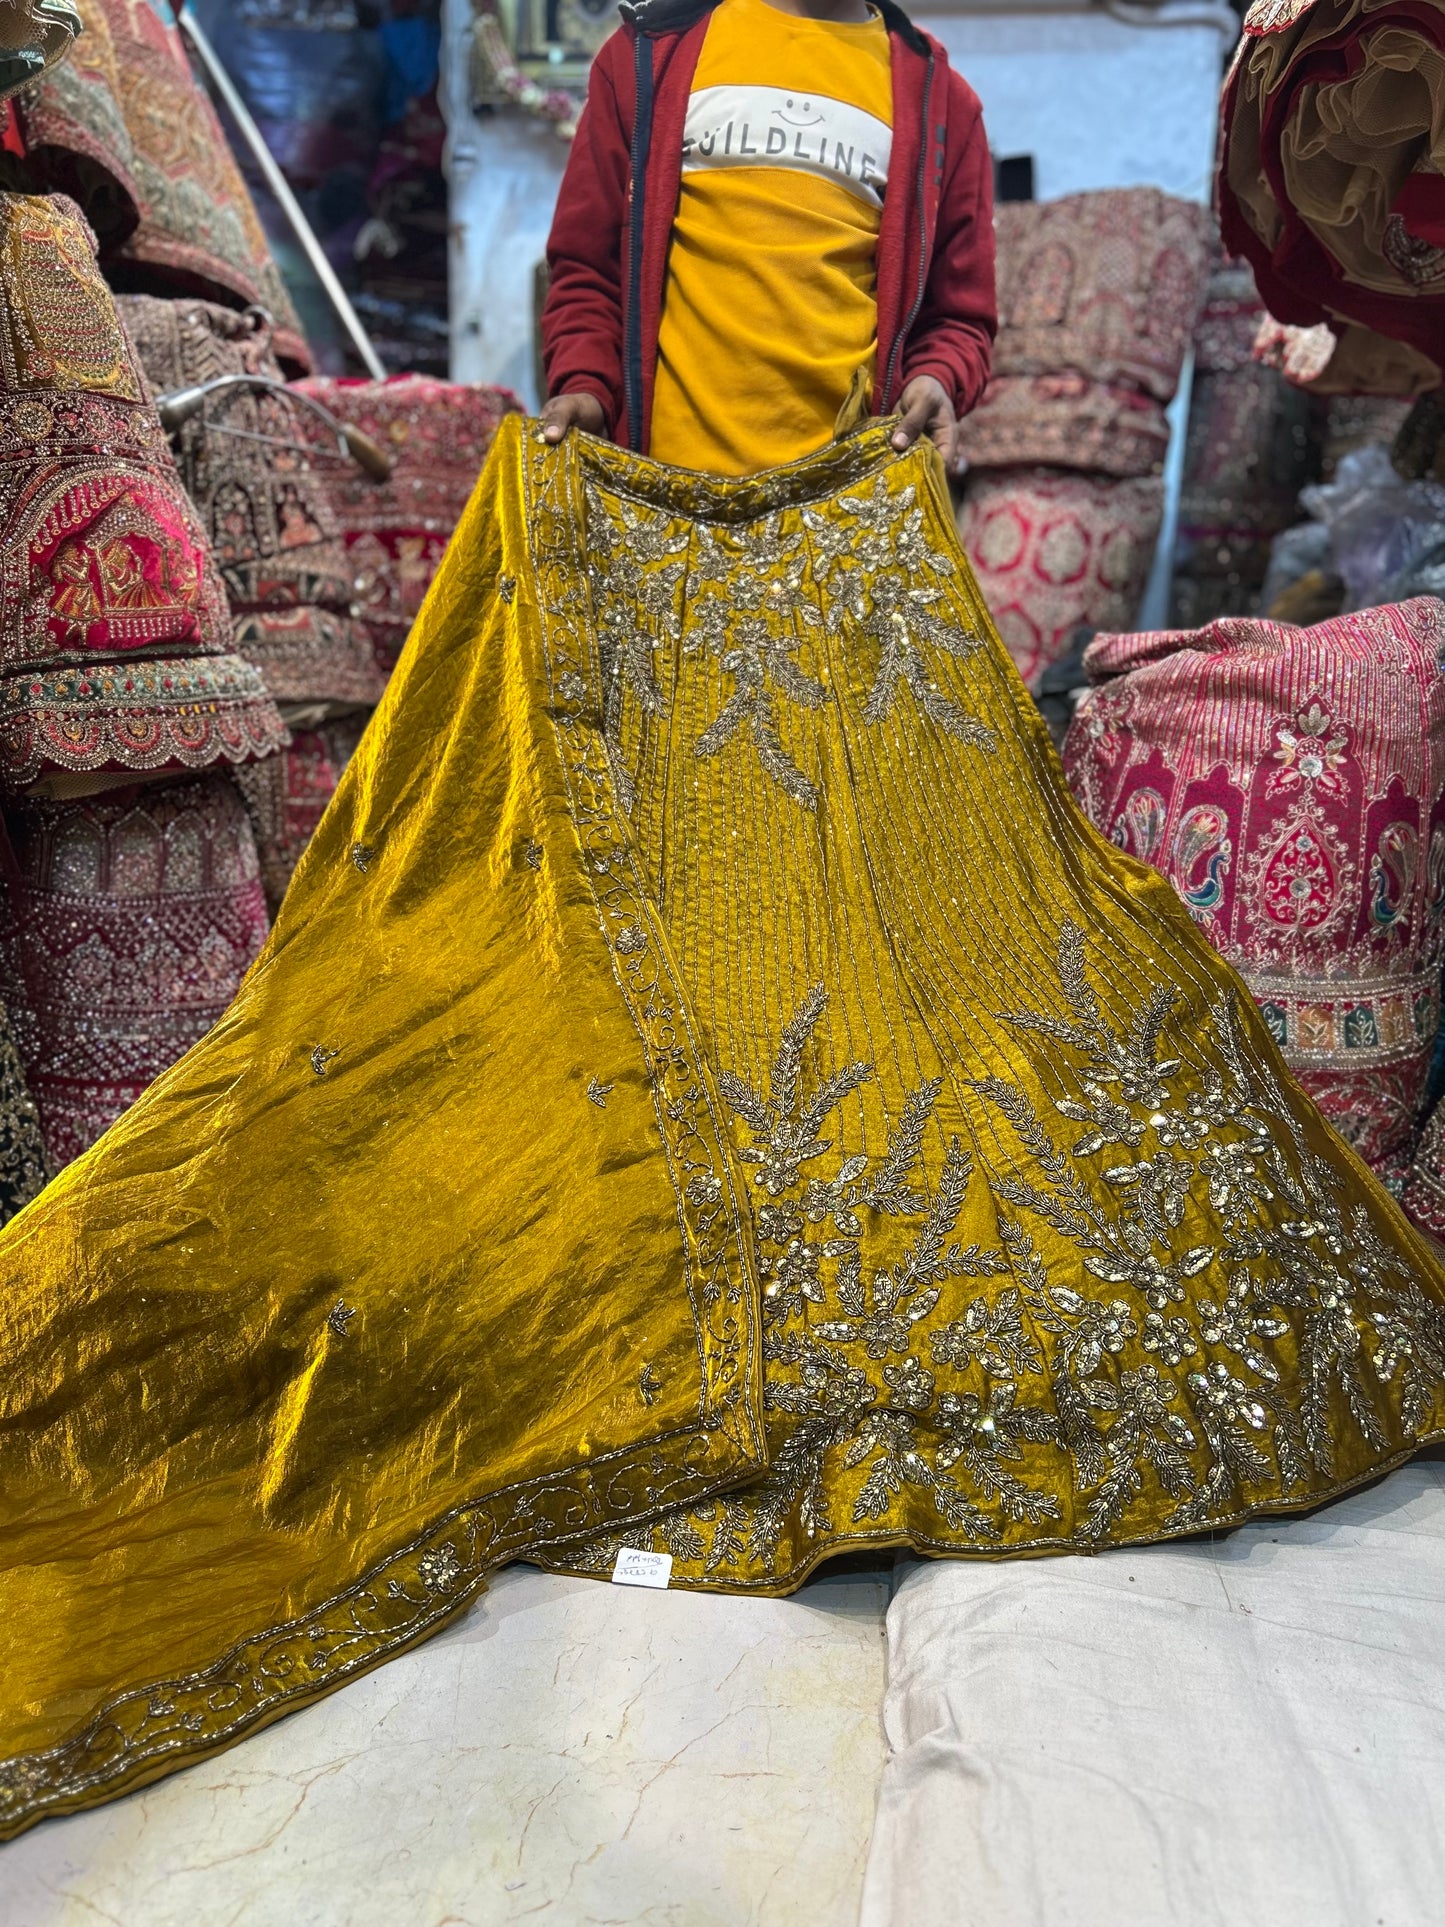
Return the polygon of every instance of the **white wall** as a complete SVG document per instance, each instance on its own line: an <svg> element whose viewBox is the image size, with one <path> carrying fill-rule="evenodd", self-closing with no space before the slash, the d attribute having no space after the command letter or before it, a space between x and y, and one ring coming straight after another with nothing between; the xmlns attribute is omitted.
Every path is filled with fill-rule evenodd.
<svg viewBox="0 0 1445 1927"><path fill-rule="evenodd" d="M1168 0L1155 16L1178 24L1134 24L1099 10L1047 13L943 13L919 5L915 11L979 93L995 153L1035 155L1037 194L1042 200L1089 188L1151 184L1200 202L1209 198L1222 64L1235 30L1234 17L1219 0ZM537 401L532 369L532 274L543 249L566 149L551 131L516 110L475 119L467 106L466 67L469 0L444 0L445 72L451 140L453 255L453 372L456 379L498 381L516 388L530 404Z"/></svg>
<svg viewBox="0 0 1445 1927"><path fill-rule="evenodd" d="M1238 29L1227 8L1170 0L1154 25L1131 24L1102 11L1026 15L917 13L981 97L990 144L998 155L1034 154L1037 198L1044 200L1087 189L1152 185L1189 200L1210 199L1223 61Z"/></svg>

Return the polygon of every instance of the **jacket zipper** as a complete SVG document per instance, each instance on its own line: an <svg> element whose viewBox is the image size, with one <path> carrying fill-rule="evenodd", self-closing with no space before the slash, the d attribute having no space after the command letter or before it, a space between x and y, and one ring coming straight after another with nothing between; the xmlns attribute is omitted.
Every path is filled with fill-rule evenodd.
<svg viewBox="0 0 1445 1927"><path fill-rule="evenodd" d="M886 415L893 402L893 388L903 347L920 312L926 290L928 263L926 224L926 170L933 140L931 113L931 95L935 66L935 56L931 49L928 54L923 102L923 125L917 183L920 252L917 288L911 308L892 345L878 412Z"/></svg>
<svg viewBox="0 0 1445 1927"><path fill-rule="evenodd" d="M646 170L649 159L653 112L653 44L648 34L637 32L635 46L635 106L630 158L631 192L625 357L625 404L629 448L642 453L643 386L642 322L640 309L646 194Z"/></svg>

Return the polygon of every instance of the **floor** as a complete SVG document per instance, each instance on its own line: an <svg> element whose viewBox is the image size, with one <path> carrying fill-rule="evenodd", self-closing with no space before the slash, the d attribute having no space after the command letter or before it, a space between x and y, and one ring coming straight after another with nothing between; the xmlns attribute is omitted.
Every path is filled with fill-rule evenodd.
<svg viewBox="0 0 1445 1927"><path fill-rule="evenodd" d="M466 1619L432 1642L220 1756L104 1809L42 1826L0 1851L0 1922L19 1927L485 1927L520 1921L681 1927L854 1927L881 1771L888 1571L852 1572L816 1580L792 1601L741 1600L620 1588L514 1568L502 1574Z"/></svg>

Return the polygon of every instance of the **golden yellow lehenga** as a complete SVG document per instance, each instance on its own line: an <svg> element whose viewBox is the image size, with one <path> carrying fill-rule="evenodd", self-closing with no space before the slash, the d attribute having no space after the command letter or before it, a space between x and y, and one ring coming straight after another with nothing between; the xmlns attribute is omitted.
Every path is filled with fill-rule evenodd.
<svg viewBox="0 0 1445 1927"><path fill-rule="evenodd" d="M295 881L270 943L224 1022L0 1237L0 1608L7 1637L0 1714L0 1833L111 1796L225 1744L436 1630L508 1558L605 1573L622 1543L672 1552L675 1584L783 1593L832 1552L890 1545L989 1555L1087 1549L1189 1533L1341 1492L1445 1431L1445 1277L1429 1249L1291 1083L1250 1003L1165 884L1086 826L974 588L931 451L896 457L876 427L765 477L714 483L574 436L556 451L508 421L394 683Z"/></svg>

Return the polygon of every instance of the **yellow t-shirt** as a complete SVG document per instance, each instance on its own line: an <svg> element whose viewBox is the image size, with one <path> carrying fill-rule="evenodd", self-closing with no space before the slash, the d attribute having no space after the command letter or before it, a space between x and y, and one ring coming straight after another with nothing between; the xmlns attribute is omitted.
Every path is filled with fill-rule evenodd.
<svg viewBox="0 0 1445 1927"><path fill-rule="evenodd" d="M858 369L872 373L877 351L876 252L891 149L892 97L888 34L879 16L861 25L821 22L784 13L764 0L722 0L711 16L690 95L654 389L649 452L658 460L722 475L745 475L813 452L828 442Z"/></svg>

